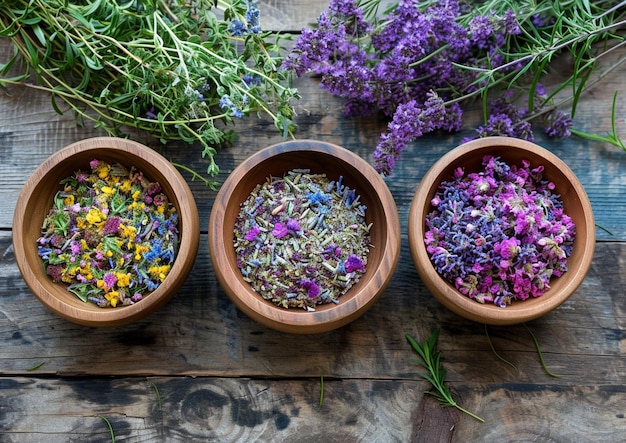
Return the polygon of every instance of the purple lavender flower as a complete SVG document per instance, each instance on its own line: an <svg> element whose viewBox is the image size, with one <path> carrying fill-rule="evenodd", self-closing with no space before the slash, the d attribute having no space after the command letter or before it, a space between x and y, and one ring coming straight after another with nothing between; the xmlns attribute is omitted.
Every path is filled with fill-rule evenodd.
<svg viewBox="0 0 626 443"><path fill-rule="evenodd" d="M570 128L572 127L572 120L570 116L558 110L554 110L549 117L550 125L546 129L546 133L550 136L558 137L562 138L569 137L571 134Z"/></svg>
<svg viewBox="0 0 626 443"><path fill-rule="evenodd" d="M461 114L460 108L452 106L449 112L445 107L443 101L436 93L430 92L423 109L415 99L398 106L392 120L388 126L388 131L382 135L374 153L375 166L378 172L388 175L392 172L395 162L411 141L425 133L444 128L449 129L459 129L461 124L460 118Z"/></svg>
<svg viewBox="0 0 626 443"><path fill-rule="evenodd" d="M479 78L480 70L495 70L507 74L523 68L521 64L511 63L510 42L523 32L520 23L512 8L500 13L475 14L468 19L466 4L453 0L432 2L424 6L412 0L401 0L387 16L374 24L368 22L363 11L354 0L331 0L328 9L322 12L314 29L305 28L283 64L283 68L293 70L299 77L310 70L321 76L321 87L345 99L344 111L346 115L366 115L376 108L390 119L387 130L381 136L373 155L376 169L384 175L390 175L407 144L426 133L437 130L456 131L461 128L462 110L458 97L468 96L484 87L488 82ZM505 96L494 102L488 119L477 131L477 136L502 135L530 140L534 138L529 116L547 103L545 91L537 84L533 109L516 108ZM567 118L555 113L549 123L548 134L567 137L571 124ZM535 26L540 26L540 17L533 17Z"/></svg>

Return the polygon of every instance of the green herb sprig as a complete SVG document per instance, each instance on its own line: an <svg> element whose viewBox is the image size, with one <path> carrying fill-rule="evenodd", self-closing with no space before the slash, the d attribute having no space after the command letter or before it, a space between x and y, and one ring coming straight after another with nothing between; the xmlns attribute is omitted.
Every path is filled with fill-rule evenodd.
<svg viewBox="0 0 626 443"><path fill-rule="evenodd" d="M436 398L442 407L453 407L483 423L484 419L463 408L455 401L449 388L445 383L446 371L441 364L441 352L437 350L437 343L439 335L439 329L435 329L430 338L422 344L418 343L413 337L406 333L405 337L420 359L415 362L429 371L419 375L431 384L436 389L433 391L427 391L427 394L431 395Z"/></svg>
<svg viewBox="0 0 626 443"><path fill-rule="evenodd" d="M110 135L121 136L123 126L147 131L161 141L182 140L190 144L199 143L202 147L202 156L209 160L208 175L215 176L220 169L213 159L219 147L233 140L234 131L228 127L238 118L254 114L267 115L286 137L295 129L292 119L294 114L290 101L298 97L297 90L289 86L289 73L280 69L281 35L261 32L258 25L248 31L254 20L258 20L258 8L246 0L196 0L192 2L172 0L85 0L74 2L63 0L9 0L0 10L0 36L10 39L13 44L13 53L5 63L0 64L0 86L22 85L50 92L54 109L61 114L68 108L75 113L80 123L91 121Z"/></svg>

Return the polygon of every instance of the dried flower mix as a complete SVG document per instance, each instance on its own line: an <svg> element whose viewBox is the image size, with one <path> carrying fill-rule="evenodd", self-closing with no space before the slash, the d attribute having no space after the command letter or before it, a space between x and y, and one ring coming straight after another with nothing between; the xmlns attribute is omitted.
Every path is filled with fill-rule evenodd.
<svg viewBox="0 0 626 443"><path fill-rule="evenodd" d="M573 247L575 228L573 221L564 211L560 196L554 193L554 184L542 178L543 166L530 167L530 162L524 160L521 166L509 165L497 157L485 156L483 160L484 171L466 174L463 168L457 168L452 179L442 182L437 193L431 202L434 210L426 216L425 242L429 256L437 271L463 294L481 303L492 303L504 308L513 301L541 296L549 287L551 277L562 275L567 269L566 263Z"/></svg>
<svg viewBox="0 0 626 443"><path fill-rule="evenodd" d="M42 236L37 240L38 252L44 263L47 273L54 281L68 283L68 289L84 302L91 302L100 307L114 307L133 304L139 301L163 282L170 271L176 255L179 237L177 212L158 182L152 182L133 167L129 170L120 164L113 164L93 159L90 163L91 174L80 171L60 182L63 187L55 196L53 206L42 225Z"/></svg>
<svg viewBox="0 0 626 443"><path fill-rule="evenodd" d="M370 225L366 224L365 215L366 208L355 191L343 184L343 176L336 181L329 180L325 174L314 174L305 169L295 169L288 172L282 177L269 177L264 183L257 185L242 206L235 224L234 241L238 264L244 278L263 298L285 308L298 307L313 311L316 305L339 302L338 298L358 281L365 271L370 244Z"/></svg>

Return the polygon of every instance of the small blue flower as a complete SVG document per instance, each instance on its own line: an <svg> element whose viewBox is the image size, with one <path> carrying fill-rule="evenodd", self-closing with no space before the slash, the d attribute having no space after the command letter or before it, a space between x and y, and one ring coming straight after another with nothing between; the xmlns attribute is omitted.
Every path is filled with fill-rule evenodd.
<svg viewBox="0 0 626 443"><path fill-rule="evenodd" d="M151 250L145 253L144 257L147 261L151 263L157 260L161 255L163 251L162 250L162 246L161 242L156 242L152 244Z"/></svg>
<svg viewBox="0 0 626 443"><path fill-rule="evenodd" d="M243 117L243 113L238 107L230 98L227 94L221 97L219 104L222 110L230 110L231 114L229 115L239 118Z"/></svg>
<svg viewBox="0 0 626 443"><path fill-rule="evenodd" d="M308 195L307 196L310 204L321 204L321 205L325 204L331 199L331 195L323 193L322 191L318 189L313 193L308 193Z"/></svg>
<svg viewBox="0 0 626 443"><path fill-rule="evenodd" d="M246 74L242 77L242 79L246 85L250 88L254 86L260 86L261 84L261 79L259 76Z"/></svg>
<svg viewBox="0 0 626 443"><path fill-rule="evenodd" d="M241 36L246 32L246 28L244 24L241 20L237 19L233 20L228 29L231 34L236 37Z"/></svg>

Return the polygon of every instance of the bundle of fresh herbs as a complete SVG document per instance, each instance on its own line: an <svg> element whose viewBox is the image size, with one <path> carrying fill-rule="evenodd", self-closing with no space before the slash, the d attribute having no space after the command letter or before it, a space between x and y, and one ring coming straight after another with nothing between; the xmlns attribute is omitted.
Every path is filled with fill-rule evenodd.
<svg viewBox="0 0 626 443"><path fill-rule="evenodd" d="M297 91L289 86L289 73L281 68L281 35L262 32L259 23L259 10L254 0L83 0L69 2L65 0L7 0L0 10L0 36L11 40L15 49L7 61L0 65L0 86L17 84L45 90L52 94L52 104L58 112L71 108L80 120L91 120L111 135L120 135L124 126L146 130L161 141L176 140L200 144L203 148L202 156L209 158L208 173L213 176L220 170L214 159L216 148L231 140L234 133L228 126L237 118L256 113L269 116L280 131L287 133L293 130L291 99L297 98Z"/></svg>
<svg viewBox="0 0 626 443"><path fill-rule="evenodd" d="M533 140L532 122L543 120L547 134L562 137L574 134L610 143L626 149L616 132L614 114L612 132L605 135L589 134L572 129L572 120L582 93L595 80L590 77L600 58L626 44L622 30L626 25L626 2L575 0L562 2L527 0L515 2L496 0L480 1L454 0L401 1L383 12L380 0L330 0L329 7L319 17L316 26L304 29L283 66L300 76L311 71L321 75L321 86L330 92L346 99L345 112L349 115L362 115L378 110L390 119L387 131L381 137L374 153L374 162L380 173L389 174L408 143L428 132L439 130L455 131L461 129L463 112L476 99L482 100L484 122L477 130L477 136L502 135ZM571 63L570 76L550 91L541 85L555 60L560 64ZM614 69L626 61L622 57L607 70ZM566 103L570 105L568 114L558 108Z"/></svg>

